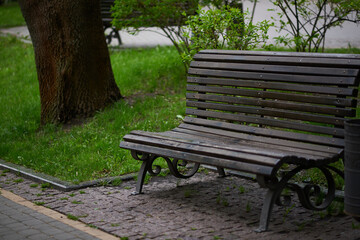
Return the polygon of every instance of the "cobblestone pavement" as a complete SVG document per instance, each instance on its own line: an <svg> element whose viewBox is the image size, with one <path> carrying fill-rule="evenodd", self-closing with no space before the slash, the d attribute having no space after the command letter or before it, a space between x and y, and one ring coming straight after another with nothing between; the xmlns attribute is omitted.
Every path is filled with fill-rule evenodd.
<svg viewBox="0 0 360 240"><path fill-rule="evenodd" d="M11 173L2 174L0 178L0 187L23 197L33 202L41 202L45 206L62 213L76 216L82 222L117 236L132 239L298 239L360 239L360 223L345 215L329 215L324 212L314 212L298 207L298 202L294 201L295 207L286 208L275 206L272 215L269 231L256 234L253 230L257 227L265 190L259 188L257 184L248 180L236 177L218 178L215 173L199 173L187 180L180 180L170 176L152 178L144 188L145 194L133 196L129 195L134 191L135 181L124 182L118 186L102 186L67 192L63 192L48 188L43 189L29 180L21 178Z"/></svg>

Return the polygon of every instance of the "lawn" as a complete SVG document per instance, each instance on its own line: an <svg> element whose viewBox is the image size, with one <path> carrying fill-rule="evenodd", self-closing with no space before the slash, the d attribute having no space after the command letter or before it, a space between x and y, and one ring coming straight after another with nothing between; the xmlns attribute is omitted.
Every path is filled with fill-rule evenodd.
<svg viewBox="0 0 360 240"><path fill-rule="evenodd" d="M17 2L11 2L0 7L0 28L8 28L10 27L21 26L26 24L19 7Z"/></svg>

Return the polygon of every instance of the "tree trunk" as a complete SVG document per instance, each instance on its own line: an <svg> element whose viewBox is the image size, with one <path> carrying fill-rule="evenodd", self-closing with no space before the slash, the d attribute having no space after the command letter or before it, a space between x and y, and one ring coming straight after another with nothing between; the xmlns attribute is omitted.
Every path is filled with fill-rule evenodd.
<svg viewBox="0 0 360 240"><path fill-rule="evenodd" d="M100 0L19 0L20 7L27 24L33 44L40 91L41 105L41 124L52 123L66 123L73 119L92 116L95 112L120 99L121 95L115 82L111 66L109 54L103 31L100 13Z"/></svg>

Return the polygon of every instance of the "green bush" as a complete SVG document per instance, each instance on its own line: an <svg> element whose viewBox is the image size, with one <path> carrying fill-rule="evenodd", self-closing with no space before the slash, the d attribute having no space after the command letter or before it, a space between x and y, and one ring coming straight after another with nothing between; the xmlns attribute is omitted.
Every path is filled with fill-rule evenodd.
<svg viewBox="0 0 360 240"><path fill-rule="evenodd" d="M267 20L253 24L249 12L242 12L242 10L238 8L226 7L226 6L219 9L199 10L198 15L189 16L187 23L188 27L188 30L185 35L190 41L189 51L182 54L183 60L189 62L191 61L194 54L203 49L223 49L250 50L259 47L266 47L266 42L268 39L268 31L271 25Z"/></svg>

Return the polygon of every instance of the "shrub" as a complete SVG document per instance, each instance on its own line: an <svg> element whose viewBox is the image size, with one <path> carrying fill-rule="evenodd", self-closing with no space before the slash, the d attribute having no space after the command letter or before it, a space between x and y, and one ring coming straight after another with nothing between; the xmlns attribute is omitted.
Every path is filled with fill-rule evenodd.
<svg viewBox="0 0 360 240"><path fill-rule="evenodd" d="M189 30L185 34L186 37L190 39L191 44L188 52L182 53L183 60L188 62L191 61L194 54L203 49L226 49L249 50L259 47L266 47L266 42L268 39L268 31L271 25L267 20L253 24L249 12L244 12L240 9L225 6L220 9L200 10L198 15L189 16L187 23Z"/></svg>

